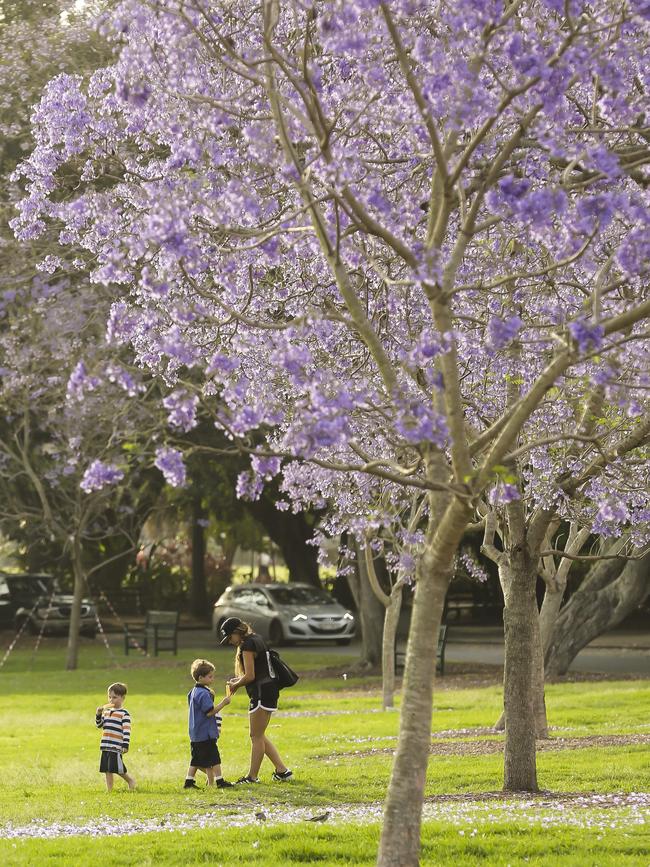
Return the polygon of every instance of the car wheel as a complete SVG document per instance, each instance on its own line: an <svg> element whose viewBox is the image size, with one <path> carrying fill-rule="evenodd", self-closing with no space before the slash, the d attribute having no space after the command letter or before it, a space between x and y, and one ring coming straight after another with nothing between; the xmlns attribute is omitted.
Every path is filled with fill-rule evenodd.
<svg viewBox="0 0 650 867"><path fill-rule="evenodd" d="M271 622L269 629L269 641L271 645L278 646L282 646L284 642L284 634L282 626L278 619Z"/></svg>
<svg viewBox="0 0 650 867"><path fill-rule="evenodd" d="M346 646L350 644L351 642L351 638L341 638L343 639L338 639L336 640L336 644L340 646Z"/></svg>

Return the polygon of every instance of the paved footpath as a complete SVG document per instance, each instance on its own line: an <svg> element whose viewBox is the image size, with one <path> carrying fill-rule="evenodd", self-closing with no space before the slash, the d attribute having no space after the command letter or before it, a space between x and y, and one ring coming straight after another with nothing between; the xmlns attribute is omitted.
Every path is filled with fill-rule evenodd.
<svg viewBox="0 0 650 867"><path fill-rule="evenodd" d="M648 631L639 631L615 630L599 637L580 652L574 660L569 670L579 672L599 672L611 674L630 674L650 676L650 627ZM450 662L481 662L489 664L503 664L503 633L500 627L478 627L450 624L448 634L448 640L445 659Z"/></svg>
<svg viewBox="0 0 650 867"><path fill-rule="evenodd" d="M650 625L647 631L614 630L598 638L579 653L569 671L584 672L598 672L610 674L629 674L650 676ZM503 632L501 626L480 626L450 623L448 631L448 639L445 658L447 662L492 664L503 665ZM181 627L179 634L179 647L199 647L205 645L205 653L215 652L215 639L210 629L186 629ZM345 648L319 641L312 644L304 643L299 646L317 652L327 651L345 658L354 658L359 656L359 643L355 642ZM122 634L112 632L109 636L111 644L119 644L123 641Z"/></svg>

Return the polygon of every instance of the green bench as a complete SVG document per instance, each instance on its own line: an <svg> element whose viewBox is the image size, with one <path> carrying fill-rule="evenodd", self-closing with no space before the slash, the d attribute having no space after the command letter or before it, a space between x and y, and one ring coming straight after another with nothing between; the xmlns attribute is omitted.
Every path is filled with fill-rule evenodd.
<svg viewBox="0 0 650 867"><path fill-rule="evenodd" d="M124 651L127 656L130 650L141 648L146 652L155 656L161 651L167 650L177 654L177 637L179 617L179 613L172 611L161 611L151 610L146 612L143 630L131 631L128 626L124 626Z"/></svg>
<svg viewBox="0 0 650 867"><path fill-rule="evenodd" d="M447 625L441 625L439 629L436 659L436 673L443 677L444 674L444 661L447 636ZM396 643L395 650L395 672L403 671L406 657L406 648L399 649Z"/></svg>

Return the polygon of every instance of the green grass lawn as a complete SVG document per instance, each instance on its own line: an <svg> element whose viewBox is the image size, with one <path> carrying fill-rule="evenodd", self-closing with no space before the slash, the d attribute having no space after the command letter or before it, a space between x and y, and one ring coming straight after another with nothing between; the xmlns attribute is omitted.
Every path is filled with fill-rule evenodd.
<svg viewBox="0 0 650 867"><path fill-rule="evenodd" d="M135 656L109 658L100 644L84 643L77 672L64 672L62 643L49 641L33 659L29 645L14 652L0 673L2 724L0 731L0 837L14 827L37 825L44 830L61 823L86 827L124 823L125 829L144 832L115 837L70 836L53 839L0 839L0 854L8 864L95 862L102 859L110 864L234 864L241 860L262 864L373 864L379 832L379 807L385 795L399 723L399 712L381 712L377 677L302 677L297 686L281 695L281 710L268 730L296 777L289 785L270 783L271 766L263 767L260 787L195 792L182 789L188 758L186 693L191 686L188 667L193 658L206 655L217 665L217 682L232 673L232 652L199 647L151 660ZM565 826L543 799L523 814L506 806L487 813L481 794L501 789L503 755L479 751L431 756L427 780L428 815L423 827L423 864L465 864L624 865L650 865L647 811L609 805L605 811L573 804L565 809L578 816L577 826ZM547 689L549 720L556 738L649 734L650 681L555 683ZM610 744L539 752L539 785L555 793L626 793L647 791L650 769L647 743L618 744L613 736ZM125 680L129 688L126 704L133 718L132 748L125 761L139 784L136 793L123 792L119 779L112 795L107 795L99 769L99 735L94 725L94 710L111 680ZM501 687L449 689L442 680L435 693L432 732L489 727L499 715ZM248 749L246 697L239 693L225 712L220 746L225 777L235 779L247 770ZM290 664L303 673L343 664L340 655L299 648L282 652ZM470 746L475 737L470 731L462 736L434 738L434 743ZM445 822L436 812L444 795L455 796ZM305 819L329 810L333 815L324 824L308 824ZM253 819L256 812L267 811L269 821ZM484 743L502 738L481 736Z"/></svg>

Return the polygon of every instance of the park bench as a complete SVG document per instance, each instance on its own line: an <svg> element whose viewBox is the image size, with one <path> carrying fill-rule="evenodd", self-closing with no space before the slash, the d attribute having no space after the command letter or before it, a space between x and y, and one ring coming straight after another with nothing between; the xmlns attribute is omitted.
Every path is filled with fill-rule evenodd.
<svg viewBox="0 0 650 867"><path fill-rule="evenodd" d="M179 616L178 612L150 610L146 612L143 630L135 631L130 630L128 626L124 626L124 649L127 656L130 649L136 649L140 647L147 652L157 656L159 651L170 650L177 655L177 636Z"/></svg>
<svg viewBox="0 0 650 867"><path fill-rule="evenodd" d="M447 637L447 625L441 625L439 629L436 659L436 673L443 677L444 674L444 660ZM396 643L395 652L395 672L397 673L404 669L406 654L406 648L398 648Z"/></svg>

